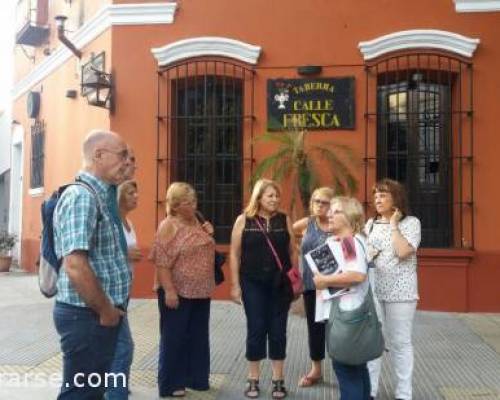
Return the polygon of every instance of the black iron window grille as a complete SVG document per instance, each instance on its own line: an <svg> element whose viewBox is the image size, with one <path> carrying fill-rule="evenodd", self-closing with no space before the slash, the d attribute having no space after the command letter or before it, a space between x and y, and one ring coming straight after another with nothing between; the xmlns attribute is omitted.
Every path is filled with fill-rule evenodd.
<svg viewBox="0 0 500 400"><path fill-rule="evenodd" d="M366 66L366 96L365 201L370 206L371 184L377 179L388 177L404 183L408 192L411 211L422 223L422 247L439 248L473 248L474 237L473 220L473 92L472 63L455 57L434 53L397 55Z"/></svg>
<svg viewBox="0 0 500 400"><path fill-rule="evenodd" d="M44 186L44 155L45 133L45 126L43 122L37 120L31 127L31 173L30 188L40 188Z"/></svg>
<svg viewBox="0 0 500 400"><path fill-rule="evenodd" d="M158 121L157 144L158 152L157 187L158 213L163 213L165 192L169 183L175 181L186 181L193 185L198 195L198 208L215 227L215 237L218 243L229 243L234 218L242 212L243 191L245 176L245 162L251 168L251 146L248 160L244 158L244 143L251 142L253 134L253 70L227 61L199 60L176 65L159 71L158 90ZM243 140L248 136L249 140Z"/></svg>

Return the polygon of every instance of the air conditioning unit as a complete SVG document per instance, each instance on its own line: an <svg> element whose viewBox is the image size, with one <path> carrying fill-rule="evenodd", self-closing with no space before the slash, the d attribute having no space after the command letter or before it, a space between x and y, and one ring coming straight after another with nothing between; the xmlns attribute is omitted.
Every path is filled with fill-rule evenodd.
<svg viewBox="0 0 500 400"><path fill-rule="evenodd" d="M49 34L48 19L48 0L19 0L16 11L16 44L31 46L36 47L46 43Z"/></svg>

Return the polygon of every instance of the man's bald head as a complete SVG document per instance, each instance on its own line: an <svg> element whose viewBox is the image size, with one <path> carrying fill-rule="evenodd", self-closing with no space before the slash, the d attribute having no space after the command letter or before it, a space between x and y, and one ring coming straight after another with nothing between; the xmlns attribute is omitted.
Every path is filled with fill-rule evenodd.
<svg viewBox="0 0 500 400"><path fill-rule="evenodd" d="M84 170L110 184L119 184L124 180L125 172L129 166L128 153L126 144L120 136L113 132L102 130L93 130L86 137L83 144L83 148Z"/></svg>
<svg viewBox="0 0 500 400"><path fill-rule="evenodd" d="M94 162L94 158L96 151L102 147L105 147L109 145L114 145L122 142L122 139L115 133L111 131L101 130L92 130L87 136L84 141L82 149L83 153L84 166L87 167L91 166Z"/></svg>

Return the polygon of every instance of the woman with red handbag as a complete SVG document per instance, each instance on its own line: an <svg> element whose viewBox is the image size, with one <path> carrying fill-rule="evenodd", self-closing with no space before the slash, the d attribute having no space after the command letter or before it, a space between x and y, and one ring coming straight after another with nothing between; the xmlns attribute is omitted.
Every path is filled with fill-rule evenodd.
<svg viewBox="0 0 500 400"><path fill-rule="evenodd" d="M286 355L286 334L287 320L290 304L300 291L301 282L296 263L297 259L294 243L291 221L287 215L279 211L280 199L280 191L276 182L266 179L261 179L256 182L249 202L243 213L238 217L234 225L231 239L230 260L232 281L231 294L234 301L243 304L247 320L246 357L249 363L249 370L247 384L244 394L249 398L257 398L260 394L259 382L260 370L260 361L269 356L272 364L272 399L282 399L288 395L284 384L284 363Z"/></svg>

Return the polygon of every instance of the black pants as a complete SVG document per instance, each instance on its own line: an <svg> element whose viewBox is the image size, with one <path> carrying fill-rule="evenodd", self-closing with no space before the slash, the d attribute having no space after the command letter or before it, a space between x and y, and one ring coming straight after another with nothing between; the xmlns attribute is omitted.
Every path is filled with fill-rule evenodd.
<svg viewBox="0 0 500 400"><path fill-rule="evenodd" d="M188 299L179 296L179 306L175 309L167 308L165 304L165 292L161 287L158 291L158 304L160 315L160 343L158 367L158 383L160 397L170 395L177 390L188 388L199 390L209 390L210 357L209 332L210 299Z"/></svg>
<svg viewBox="0 0 500 400"><path fill-rule="evenodd" d="M315 322L316 291L305 291L303 294L303 298L307 320L308 334L308 340L310 356L311 360L316 361L322 361L325 357L325 323L321 322Z"/></svg>
<svg viewBox="0 0 500 400"><path fill-rule="evenodd" d="M270 285L244 278L242 278L241 283L243 304L247 320L247 329L246 358L250 361L259 361L266 358L267 354L267 343L269 351L269 358L272 360L284 360L286 356L286 334L288 313L290 305L288 301L283 300L283 291Z"/></svg>

